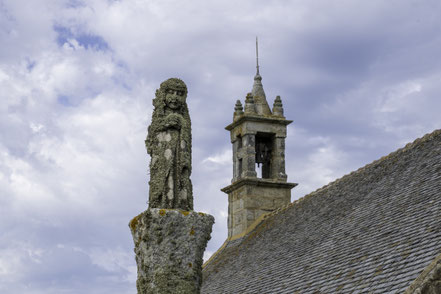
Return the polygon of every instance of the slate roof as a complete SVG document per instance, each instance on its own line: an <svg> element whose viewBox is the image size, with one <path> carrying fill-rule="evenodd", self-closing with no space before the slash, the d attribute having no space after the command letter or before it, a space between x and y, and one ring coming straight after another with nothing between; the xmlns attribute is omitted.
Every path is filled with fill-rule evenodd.
<svg viewBox="0 0 441 294"><path fill-rule="evenodd" d="M240 239L228 241L204 267L202 293L403 293L441 252L441 130L437 130L394 152L313 192L264 218L252 231Z"/></svg>

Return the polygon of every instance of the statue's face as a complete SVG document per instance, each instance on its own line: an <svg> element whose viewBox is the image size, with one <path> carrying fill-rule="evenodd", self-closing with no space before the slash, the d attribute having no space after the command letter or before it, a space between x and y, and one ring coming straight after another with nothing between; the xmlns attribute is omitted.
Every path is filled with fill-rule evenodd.
<svg viewBox="0 0 441 294"><path fill-rule="evenodd" d="M183 106L185 102L185 92L181 90L177 90L172 88L168 88L166 91L166 95L165 100L167 107L168 107L173 110L176 110Z"/></svg>

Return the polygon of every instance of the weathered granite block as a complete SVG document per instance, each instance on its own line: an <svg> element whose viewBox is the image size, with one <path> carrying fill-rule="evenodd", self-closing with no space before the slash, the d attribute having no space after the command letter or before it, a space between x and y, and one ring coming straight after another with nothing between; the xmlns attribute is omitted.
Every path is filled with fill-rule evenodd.
<svg viewBox="0 0 441 294"><path fill-rule="evenodd" d="M185 211L174 209L168 209L150 208L133 219L129 224L135 245L136 260L138 268L137 290L138 294L153 293L200 293L203 254L211 233L214 217L207 214L190 211Z"/></svg>

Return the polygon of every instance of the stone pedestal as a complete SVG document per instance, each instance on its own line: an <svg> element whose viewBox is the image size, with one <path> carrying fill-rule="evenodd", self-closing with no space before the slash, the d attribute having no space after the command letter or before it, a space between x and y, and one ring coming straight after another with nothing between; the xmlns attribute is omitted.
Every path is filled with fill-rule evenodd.
<svg viewBox="0 0 441 294"><path fill-rule="evenodd" d="M191 211L153 208L147 210L136 217L129 224L135 245L135 251L138 270L137 288L138 294L157 293L200 293L200 287L202 280L202 272L203 254L211 233L214 217L210 215Z"/></svg>

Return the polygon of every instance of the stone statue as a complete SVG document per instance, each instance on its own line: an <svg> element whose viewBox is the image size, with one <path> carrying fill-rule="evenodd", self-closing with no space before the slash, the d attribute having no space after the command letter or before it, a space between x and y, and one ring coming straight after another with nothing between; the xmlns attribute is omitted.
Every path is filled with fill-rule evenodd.
<svg viewBox="0 0 441 294"><path fill-rule="evenodd" d="M199 294L202 281L202 274L203 254L210 236L214 220L213 216L204 213L193 211L193 203L192 184L190 180L191 168L191 123L188 108L186 103L187 87L181 79L171 78L161 83L153 101L154 109L151 122L145 142L148 153L151 157L150 166L150 174L149 205L148 209L132 219L129 224L135 246L134 250L136 258L138 273L136 285L138 294L172 294L176 293L189 294Z"/></svg>
<svg viewBox="0 0 441 294"><path fill-rule="evenodd" d="M153 101L154 108L151 125L148 128L148 133L146 141L147 152L151 157L150 165L149 200L149 208L181 209L188 211L193 210L193 205L192 184L190 179L191 171L191 123L186 101L187 93L187 88L185 84L182 80L175 78L170 78L160 84L160 88L156 92L156 97Z"/></svg>

